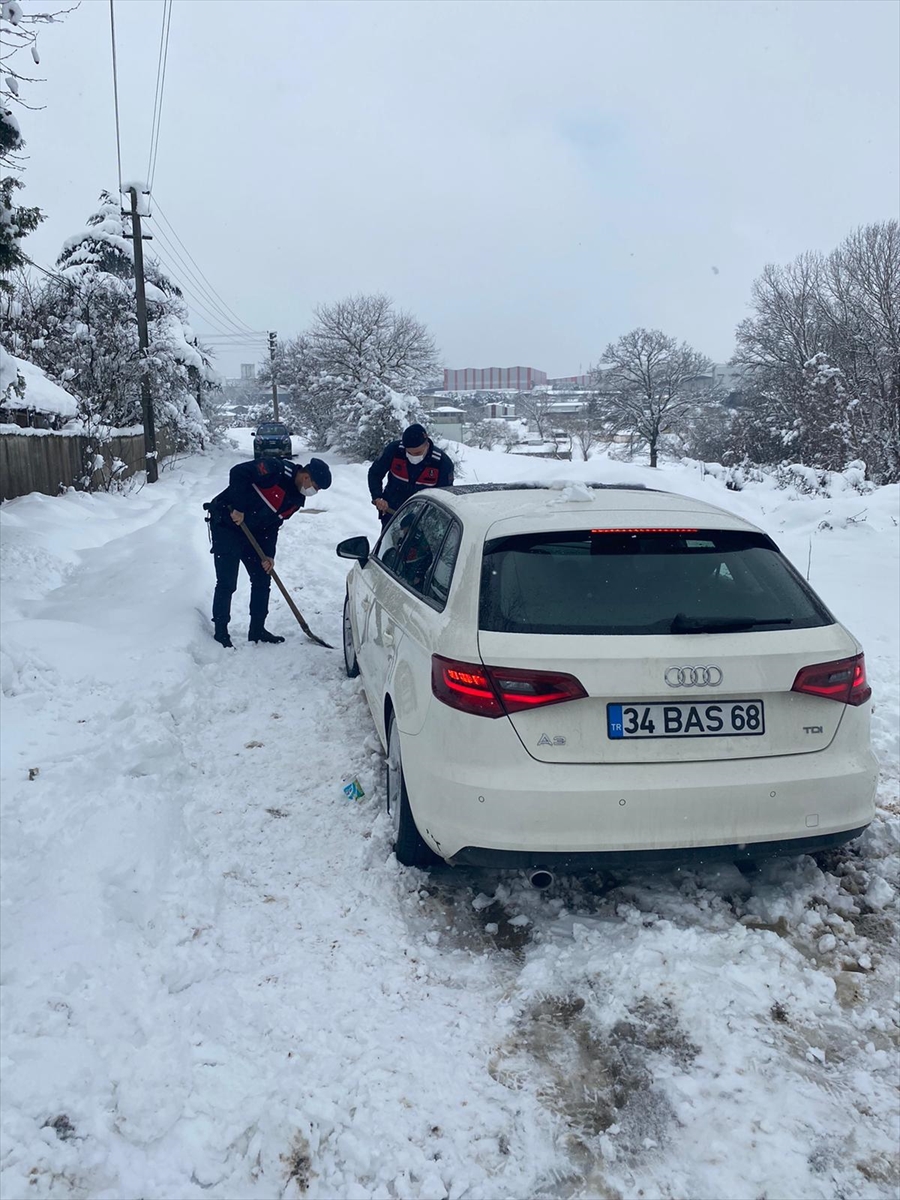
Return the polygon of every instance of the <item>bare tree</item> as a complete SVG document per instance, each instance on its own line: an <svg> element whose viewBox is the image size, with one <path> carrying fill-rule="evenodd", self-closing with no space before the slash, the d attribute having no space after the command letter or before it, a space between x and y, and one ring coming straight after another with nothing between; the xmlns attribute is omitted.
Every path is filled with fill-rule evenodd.
<svg viewBox="0 0 900 1200"><path fill-rule="evenodd" d="M748 366L747 409L736 416L733 432L744 453L755 462L775 464L788 459L829 469L842 469L850 460L865 459L872 477L884 481L900 480L900 224L895 220L859 228L828 256L806 253L785 267L768 265L752 289L752 315L738 325L736 361Z"/></svg>
<svg viewBox="0 0 900 1200"><path fill-rule="evenodd" d="M694 411L710 398L710 389L701 378L712 369L710 360L684 342L680 343L660 331L637 328L607 346L601 364L591 372L596 392L594 407L599 426L611 435L621 431L634 435L649 447L651 467L657 467L660 434L680 431Z"/></svg>
<svg viewBox="0 0 900 1200"><path fill-rule="evenodd" d="M540 388L536 388L530 392L521 393L517 398L517 408L535 429L537 433L543 440L547 440L551 432L553 421L553 410L554 398L552 394Z"/></svg>
<svg viewBox="0 0 900 1200"><path fill-rule="evenodd" d="M598 397L594 396L584 402L577 411L559 419L569 439L571 451L577 447L584 462L589 459L591 451L607 438L607 423L604 410Z"/></svg>

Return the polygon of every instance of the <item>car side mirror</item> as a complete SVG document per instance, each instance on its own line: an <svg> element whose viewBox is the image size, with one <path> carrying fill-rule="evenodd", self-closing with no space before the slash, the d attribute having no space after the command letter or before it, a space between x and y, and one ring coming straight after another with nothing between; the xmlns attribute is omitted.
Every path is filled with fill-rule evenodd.
<svg viewBox="0 0 900 1200"><path fill-rule="evenodd" d="M353 559L359 562L361 566L366 566L370 553L369 539L363 535L346 539L337 545L336 552L339 557Z"/></svg>
<svg viewBox="0 0 900 1200"><path fill-rule="evenodd" d="M251 431L251 436L255 438L257 435L256 431Z"/></svg>

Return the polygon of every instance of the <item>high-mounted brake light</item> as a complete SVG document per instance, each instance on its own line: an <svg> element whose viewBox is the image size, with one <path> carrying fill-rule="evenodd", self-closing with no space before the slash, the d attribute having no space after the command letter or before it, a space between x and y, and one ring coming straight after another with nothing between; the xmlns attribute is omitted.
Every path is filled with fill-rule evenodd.
<svg viewBox="0 0 900 1200"><path fill-rule="evenodd" d="M870 697L873 691L867 682L864 653L853 657L804 667L798 672L791 690L795 692L817 696L856 706L863 705Z"/></svg>
<svg viewBox="0 0 900 1200"><path fill-rule="evenodd" d="M639 528L597 528L590 531L592 535L621 534L636 534L655 533L678 534L690 534L699 532L697 528L682 528L643 527Z"/></svg>
<svg viewBox="0 0 900 1200"><path fill-rule="evenodd" d="M553 672L500 667L491 667L453 660L437 655L432 656L432 691L436 698L447 705L472 714L495 718L507 714L585 697L587 693L578 680L571 675Z"/></svg>

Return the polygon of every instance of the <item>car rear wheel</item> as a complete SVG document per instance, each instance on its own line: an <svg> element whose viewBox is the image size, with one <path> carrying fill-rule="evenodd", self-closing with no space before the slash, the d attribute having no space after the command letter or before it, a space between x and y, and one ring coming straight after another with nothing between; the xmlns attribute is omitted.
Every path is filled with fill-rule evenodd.
<svg viewBox="0 0 900 1200"><path fill-rule="evenodd" d="M345 595L343 614L343 646L345 670L348 677L353 678L359 676L359 667L353 642L353 634L349 611L349 595Z"/></svg>
<svg viewBox="0 0 900 1200"><path fill-rule="evenodd" d="M389 720L387 766L387 805L393 828L394 851L399 862L406 866L427 867L437 862L438 858L422 838L417 828L410 808L401 761L399 729L392 713Z"/></svg>

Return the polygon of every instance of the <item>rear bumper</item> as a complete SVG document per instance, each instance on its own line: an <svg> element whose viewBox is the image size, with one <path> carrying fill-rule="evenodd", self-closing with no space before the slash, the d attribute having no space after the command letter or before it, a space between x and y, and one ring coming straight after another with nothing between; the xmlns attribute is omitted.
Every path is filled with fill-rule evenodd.
<svg viewBox="0 0 900 1200"><path fill-rule="evenodd" d="M788 853L803 853L803 841L825 846L856 836L873 820L877 765L866 741L845 722L829 748L814 754L712 762L627 764L543 764L527 757L513 731L494 721L488 736L480 737L479 725L467 727L468 738L435 744L426 722L422 735L401 734L401 749L411 808L421 834L437 853L450 862L485 862L484 854L523 855L520 865L546 864L553 857L681 851L693 852L749 847L753 854L771 853L761 847L789 841Z"/></svg>
<svg viewBox="0 0 900 1200"><path fill-rule="evenodd" d="M839 846L861 835L867 826L828 835L735 845L672 849L568 853L500 850L467 845L448 860L452 866L472 866L513 869L532 869L543 868L559 873L575 874L626 868L696 866L708 863L755 861L773 857L809 854Z"/></svg>

